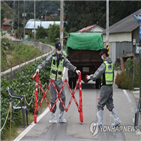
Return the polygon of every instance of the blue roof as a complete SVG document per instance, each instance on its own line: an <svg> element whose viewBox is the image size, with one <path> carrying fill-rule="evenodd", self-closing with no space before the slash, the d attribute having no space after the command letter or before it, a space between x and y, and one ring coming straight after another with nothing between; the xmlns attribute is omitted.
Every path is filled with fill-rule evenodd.
<svg viewBox="0 0 141 141"><path fill-rule="evenodd" d="M50 25L57 24L55 25L60 25L60 21L41 21L37 20L39 21L35 20L35 29L36 29L39 27L37 26L41 26L45 28L46 29L48 29ZM34 19L30 19L30 21L29 19L25 26L25 29L34 29Z"/></svg>

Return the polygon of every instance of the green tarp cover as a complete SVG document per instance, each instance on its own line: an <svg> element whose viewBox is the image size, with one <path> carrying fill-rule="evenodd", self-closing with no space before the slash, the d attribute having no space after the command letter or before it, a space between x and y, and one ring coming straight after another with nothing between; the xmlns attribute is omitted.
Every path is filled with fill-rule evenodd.
<svg viewBox="0 0 141 141"><path fill-rule="evenodd" d="M101 49L104 48L103 42L103 38L101 33L70 33L68 36L66 50L66 54L69 55L68 51L68 47L71 47L69 48L80 50L78 49L83 50L94 50L96 51Z"/></svg>

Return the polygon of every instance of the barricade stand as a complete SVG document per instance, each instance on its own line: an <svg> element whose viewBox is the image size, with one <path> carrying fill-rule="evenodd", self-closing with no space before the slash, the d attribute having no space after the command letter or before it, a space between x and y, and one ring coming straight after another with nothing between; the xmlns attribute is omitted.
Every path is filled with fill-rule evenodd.
<svg viewBox="0 0 141 141"><path fill-rule="evenodd" d="M52 79L51 79L47 88L46 91L44 91L41 83L39 79L39 75L37 72L32 78L33 80L36 76L36 84L35 99L34 115L34 123L37 123L37 117L38 111L44 99L45 99L46 102L48 107L49 107L50 111L52 112L58 100L60 100L60 102L61 102L63 106L65 111L67 112L70 106L73 99L74 99L74 101L78 109L78 110L80 117L80 122L83 122L83 115L82 100L82 93L81 78L81 73L78 74L78 79L76 83L75 89L72 91L67 80L68 79L65 79L62 86L60 90L60 91L59 93L55 85L55 84ZM57 97L55 101L53 106L51 108L50 105L47 99L46 95L48 91L51 84L52 84L57 94ZM66 83L72 96L71 97L67 106L68 107L66 107L61 98L61 96L60 96L65 85ZM37 100L38 102L38 85L39 85L41 90L43 94L43 96L38 106ZM78 85L79 85L79 105L75 97L75 93Z"/></svg>
<svg viewBox="0 0 141 141"><path fill-rule="evenodd" d="M134 126L135 130L140 129L138 128L139 126L139 118L140 120L139 116L141 112L141 97L138 102L137 112L136 110L135 115L135 119Z"/></svg>

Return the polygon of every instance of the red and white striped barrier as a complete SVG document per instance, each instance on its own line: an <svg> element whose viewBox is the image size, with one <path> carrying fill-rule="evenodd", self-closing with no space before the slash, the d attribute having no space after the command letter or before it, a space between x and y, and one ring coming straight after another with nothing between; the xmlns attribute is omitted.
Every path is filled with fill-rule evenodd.
<svg viewBox="0 0 141 141"><path fill-rule="evenodd" d="M48 107L49 107L50 111L52 112L58 100L60 100L60 102L61 102L63 106L65 111L67 112L70 106L73 99L74 99L74 101L78 109L78 110L80 117L80 122L83 122L83 115L82 100L82 93L81 78L81 73L78 74L78 76L79 76L77 81L76 84L75 89L72 91L67 80L68 79L65 79L61 88L60 92L58 92L58 91L52 79L51 79L47 88L46 91L44 91L41 83L39 79L39 75L37 72L32 78L33 80L36 76L36 84L35 99L34 115L34 123L37 123L37 117L38 111L44 99L45 99L46 102ZM51 84L51 82L57 94L57 97L55 101L53 106L51 108L50 105L47 99L46 95L48 91ZM65 85L66 83L72 96L71 97L67 106L68 107L66 107L61 98L61 96L60 96ZM40 85L41 90L43 94L43 96L38 106L37 100L38 102L38 85ZM79 105L75 97L75 93L78 85L79 85Z"/></svg>

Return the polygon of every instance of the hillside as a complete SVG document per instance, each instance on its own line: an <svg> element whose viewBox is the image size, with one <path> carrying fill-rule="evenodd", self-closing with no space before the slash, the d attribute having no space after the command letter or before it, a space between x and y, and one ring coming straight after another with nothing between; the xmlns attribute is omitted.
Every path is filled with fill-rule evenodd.
<svg viewBox="0 0 141 141"><path fill-rule="evenodd" d="M60 6L60 2L58 1L37 1L35 2L36 6L36 17L37 19L41 19L41 16L44 15L44 16L46 15L55 14L59 14L58 8L59 10ZM34 1L25 1L25 13L27 13L27 14L26 18L28 19L33 18L34 8ZM18 5L17 7L18 3L19 3L20 11L19 10L20 14L20 18L22 18L22 13L24 9L24 2L19 0L19 2L18 1L15 1L15 10L17 14L18 10ZM4 2L7 3L12 9L13 7L13 1L6 1L8 2Z"/></svg>
<svg viewBox="0 0 141 141"><path fill-rule="evenodd" d="M4 11L4 17L10 19L12 18L12 9L7 3L7 2L2 1L1 3L1 7Z"/></svg>

